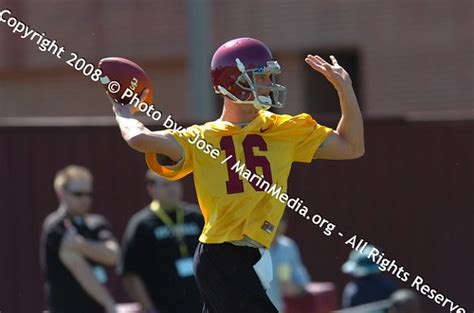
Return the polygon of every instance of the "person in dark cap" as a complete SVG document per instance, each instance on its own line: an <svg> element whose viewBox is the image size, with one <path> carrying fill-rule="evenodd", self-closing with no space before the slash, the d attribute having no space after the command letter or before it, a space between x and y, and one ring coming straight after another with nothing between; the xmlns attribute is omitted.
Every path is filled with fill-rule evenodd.
<svg viewBox="0 0 474 313"><path fill-rule="evenodd" d="M356 251L351 252L348 260L342 265L342 272L349 275L353 278L344 288L342 299L342 307L346 308L377 301L388 299L394 291L398 290L398 287L393 280L385 276L380 270L377 264L368 257L368 253L375 247L368 245L362 252Z"/></svg>
<svg viewBox="0 0 474 313"><path fill-rule="evenodd" d="M413 291L406 289L402 289L393 293L390 298L391 302L391 306L388 313L421 313L420 305L419 300L417 296Z"/></svg>

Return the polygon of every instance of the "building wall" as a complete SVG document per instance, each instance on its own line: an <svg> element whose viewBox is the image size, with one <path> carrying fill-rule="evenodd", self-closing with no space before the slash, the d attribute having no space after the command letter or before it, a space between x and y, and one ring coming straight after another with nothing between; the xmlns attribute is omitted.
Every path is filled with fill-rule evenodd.
<svg viewBox="0 0 474 313"><path fill-rule="evenodd" d="M213 50L222 42L238 36L254 36L266 42L285 66L282 78L289 86L290 98L288 111L292 113L303 111L311 104L305 95L301 74L305 65L300 53L351 49L358 52L364 111L367 116L406 116L410 118L473 118L474 52L474 40L469 30L474 28L474 2L469 0L449 1L375 1L272 0L250 1L209 1L211 19L209 32ZM63 60L39 51L33 43L12 34L6 24L0 24L0 97L5 100L0 103L0 111L3 117L33 115L110 115L107 105L84 106L83 102L98 103L106 102L102 92L82 75L65 64L67 53L74 52L94 63L106 56L125 56L143 65L152 78L153 87L159 92L161 104L174 110L170 113L188 120L193 120L192 98L189 94L188 67L189 56L195 48L187 45L189 12L186 1L74 1L46 1L4 0L4 7L10 8L19 19L62 44L66 49ZM217 109L209 118L218 114Z"/></svg>

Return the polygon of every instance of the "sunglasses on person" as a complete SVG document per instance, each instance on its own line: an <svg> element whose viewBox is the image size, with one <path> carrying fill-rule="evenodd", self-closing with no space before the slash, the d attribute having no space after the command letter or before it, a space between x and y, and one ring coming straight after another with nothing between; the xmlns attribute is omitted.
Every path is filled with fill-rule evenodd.
<svg viewBox="0 0 474 313"><path fill-rule="evenodd" d="M92 197L93 193L94 192L88 191L69 191L67 192L75 197L84 197L84 196L88 197Z"/></svg>

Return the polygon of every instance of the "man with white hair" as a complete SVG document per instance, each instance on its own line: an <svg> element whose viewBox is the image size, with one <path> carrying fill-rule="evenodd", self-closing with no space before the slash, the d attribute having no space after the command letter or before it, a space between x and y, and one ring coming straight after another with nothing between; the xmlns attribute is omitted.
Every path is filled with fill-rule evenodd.
<svg viewBox="0 0 474 313"><path fill-rule="evenodd" d="M111 266L115 265L119 252L119 246L112 233L109 224L103 216L89 213L92 202L92 188L93 177L88 169L80 166L71 165L57 172L54 182L54 187L60 204L57 210L48 215L44 222L42 231L40 248L42 267L45 277L45 286L50 313L115 313L115 302L105 285L108 277L103 266Z"/></svg>

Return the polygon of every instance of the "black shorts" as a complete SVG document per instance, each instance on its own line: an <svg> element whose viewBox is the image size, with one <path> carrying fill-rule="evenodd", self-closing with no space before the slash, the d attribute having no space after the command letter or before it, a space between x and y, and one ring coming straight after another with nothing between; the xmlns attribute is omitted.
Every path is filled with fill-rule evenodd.
<svg viewBox="0 0 474 313"><path fill-rule="evenodd" d="M268 297L253 267L253 265L259 261L261 257L259 250L255 248L236 246L230 243L212 244L207 244L199 243L194 256L194 271L196 278L204 304L202 312L205 313L277 313L277 310Z"/></svg>

